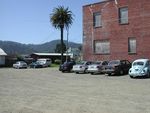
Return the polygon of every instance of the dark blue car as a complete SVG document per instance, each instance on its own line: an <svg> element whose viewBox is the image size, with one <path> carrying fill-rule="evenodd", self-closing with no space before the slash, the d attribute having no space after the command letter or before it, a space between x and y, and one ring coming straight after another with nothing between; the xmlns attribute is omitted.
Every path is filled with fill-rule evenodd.
<svg viewBox="0 0 150 113"><path fill-rule="evenodd" d="M33 62L28 66L31 68L42 68L44 66L38 62Z"/></svg>
<svg viewBox="0 0 150 113"><path fill-rule="evenodd" d="M59 71L66 72L70 72L72 69L74 64L75 65L76 64L75 61L66 61L68 62L64 62L64 64L60 65L59 70Z"/></svg>

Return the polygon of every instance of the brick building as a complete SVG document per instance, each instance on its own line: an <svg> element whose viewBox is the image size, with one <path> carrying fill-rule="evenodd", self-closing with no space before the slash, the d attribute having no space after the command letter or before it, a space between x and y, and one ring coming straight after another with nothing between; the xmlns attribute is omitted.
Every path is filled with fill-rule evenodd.
<svg viewBox="0 0 150 113"><path fill-rule="evenodd" d="M150 0L106 0L101 2L100 2L83 6L83 59L86 60L102 60L123 59L127 59L131 61L132 61L138 58L150 58Z"/></svg>

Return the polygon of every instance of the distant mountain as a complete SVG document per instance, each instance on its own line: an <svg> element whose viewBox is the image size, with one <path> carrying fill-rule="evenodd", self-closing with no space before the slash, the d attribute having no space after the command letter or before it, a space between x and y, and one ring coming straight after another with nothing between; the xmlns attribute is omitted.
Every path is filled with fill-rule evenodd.
<svg viewBox="0 0 150 113"><path fill-rule="evenodd" d="M8 54L30 54L34 52L49 52L53 53L55 50L57 44L60 43L60 40L55 40L41 44L22 44L17 42L7 41L0 41L0 48L1 48ZM82 44L71 42L68 43L69 47L75 48L79 48L81 45ZM67 42L68 41L64 41L65 45Z"/></svg>

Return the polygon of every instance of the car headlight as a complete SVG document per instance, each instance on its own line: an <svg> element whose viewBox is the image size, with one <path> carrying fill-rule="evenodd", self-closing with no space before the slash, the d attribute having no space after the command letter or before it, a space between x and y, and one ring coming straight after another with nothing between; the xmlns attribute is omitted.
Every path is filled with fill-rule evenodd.
<svg viewBox="0 0 150 113"><path fill-rule="evenodd" d="M133 72L132 71L131 67L128 72L129 73Z"/></svg>
<svg viewBox="0 0 150 113"><path fill-rule="evenodd" d="M141 72L142 74L146 74L147 72L147 68L144 68Z"/></svg>

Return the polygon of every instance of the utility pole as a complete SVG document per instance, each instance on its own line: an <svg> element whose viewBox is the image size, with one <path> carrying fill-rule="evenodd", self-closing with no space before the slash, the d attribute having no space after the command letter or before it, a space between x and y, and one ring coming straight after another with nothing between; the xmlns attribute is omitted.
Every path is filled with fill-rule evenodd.
<svg viewBox="0 0 150 113"><path fill-rule="evenodd" d="M118 3L118 1L116 0L115 1L116 6Z"/></svg>
<svg viewBox="0 0 150 113"><path fill-rule="evenodd" d="M66 62L68 59L68 42L69 32L69 28L67 28L67 39L66 50L67 50L66 53Z"/></svg>

